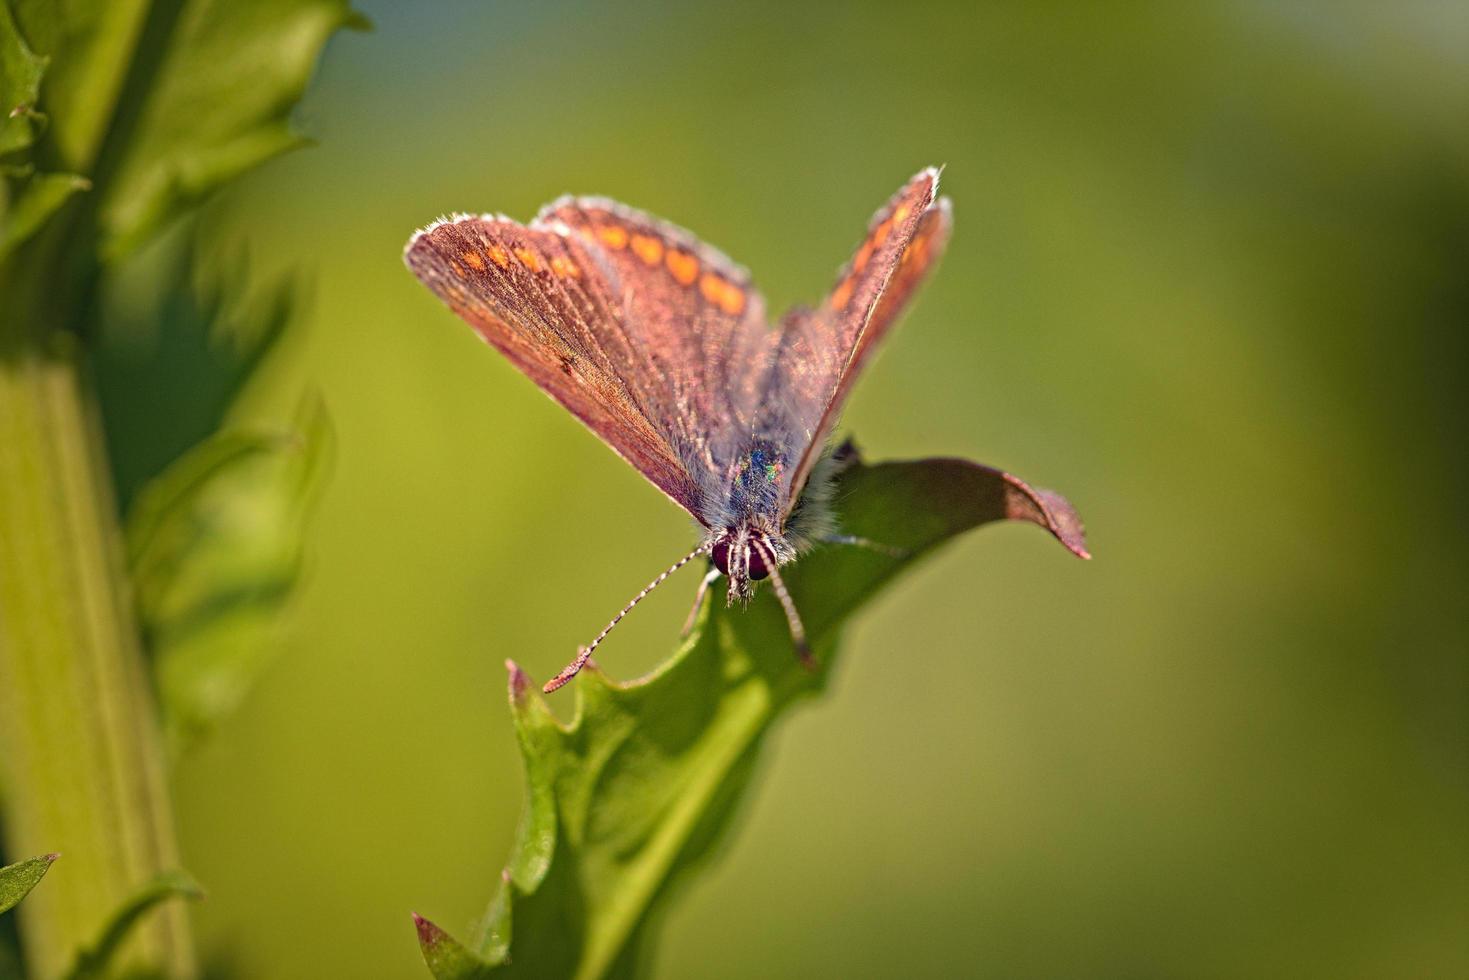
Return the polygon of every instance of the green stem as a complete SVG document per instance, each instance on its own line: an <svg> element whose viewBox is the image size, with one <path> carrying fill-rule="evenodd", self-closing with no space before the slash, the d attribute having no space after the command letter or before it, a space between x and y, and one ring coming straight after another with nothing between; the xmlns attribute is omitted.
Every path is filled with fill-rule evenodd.
<svg viewBox="0 0 1469 980"><path fill-rule="evenodd" d="M120 532L92 397L82 356L66 334L29 329L6 316L0 321L0 804L8 854L62 852L54 873L17 908L30 977L43 980L63 974L78 949L101 934L108 918L146 881L178 864L165 781L162 746L121 557ZM139 925L117 966L172 977L193 975L193 956L183 908L170 904Z"/></svg>

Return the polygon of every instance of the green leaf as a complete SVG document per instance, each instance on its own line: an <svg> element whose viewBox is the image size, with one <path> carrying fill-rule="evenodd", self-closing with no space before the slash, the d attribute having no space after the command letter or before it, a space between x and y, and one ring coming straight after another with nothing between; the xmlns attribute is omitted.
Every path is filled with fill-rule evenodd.
<svg viewBox="0 0 1469 980"><path fill-rule="evenodd" d="M4 913L17 905L40 881L60 854L53 853L36 857L0 868L0 913Z"/></svg>
<svg viewBox="0 0 1469 980"><path fill-rule="evenodd" d="M813 673L798 666L782 613L767 587L744 611L708 600L692 633L669 661L644 680L616 684L595 668L584 670L578 683L574 721L565 727L556 720L538 689L510 662L510 701L526 769L528 801L518 840L497 895L472 946L463 946L426 921L418 928L425 959L437 980L462 980L510 970L534 976L593 977L634 971L648 917L675 880L706 858L727 828L770 727L792 704L819 691L837 650L841 625L891 579L917 559L965 530L997 520L1024 520L1043 526L1076 556L1087 557L1081 523L1065 499L994 470L960 460L938 459L867 466L854 459L840 476L837 491L843 531L902 551L898 554L854 546L822 547L791 566L785 578L805 620L821 668Z"/></svg>
<svg viewBox="0 0 1469 980"><path fill-rule="evenodd" d="M13 159L0 167L0 258L38 231L44 222L74 193L91 186L86 179L73 174L55 173L37 174L26 153L45 128L46 116L35 109L49 59L34 54L22 36L7 4L0 0L0 157L14 153Z"/></svg>
<svg viewBox="0 0 1469 980"><path fill-rule="evenodd" d="M50 59L42 100L51 123L47 138L58 166L89 175L121 100L149 12L155 5L148 0L68 0L63 4L52 0L9 0L17 25L32 49Z"/></svg>
<svg viewBox="0 0 1469 980"><path fill-rule="evenodd" d="M0 450L0 542L36 561L0 563L0 584L10 585L0 617L0 759L6 763L5 822L12 836L62 826L57 845L90 873L63 876L26 902L27 964L37 976L57 977L97 923L136 882L174 863L173 827L162 777L163 754L127 602L139 597L176 743L228 709L270 647L268 629L299 569L299 527L325 426L313 426L289 449L252 456L201 481L196 495L164 496L177 506L149 515L151 534L140 559L150 570L140 597L109 556L119 528L97 421L92 358L79 350L102 335L103 292L131 284L101 260L145 243L150 233L218 185L294 141L285 122L329 33L352 18L343 0L0 0L0 383L0 421L31 467L10 467L11 444ZM150 975L190 976L197 972L181 908L151 914L117 960ZM167 444L174 452L139 474L139 485L205 436L197 431ZM184 426L209 420L173 400L162 410ZM106 936L78 973L96 972L113 944ZM160 404L172 388L131 392L133 401ZM14 945L8 928L0 937L0 971ZM95 193L67 202L83 184L86 175Z"/></svg>
<svg viewBox="0 0 1469 980"><path fill-rule="evenodd" d="M36 233L73 193L91 188L90 181L71 173L33 174L17 184L14 197L0 213L0 256L4 255Z"/></svg>
<svg viewBox="0 0 1469 980"><path fill-rule="evenodd" d="M176 751L206 732L237 706L276 651L280 616L300 575L305 531L331 446L331 432L320 402L311 398L302 409L294 431L285 433L222 432L190 451L143 490L128 518L128 551L140 616L154 665L169 741Z"/></svg>
<svg viewBox="0 0 1469 980"><path fill-rule="evenodd" d="M0 0L0 156L28 147L32 144L45 118L35 110L39 95L41 79L46 69L47 59L34 54L22 37L6 2Z"/></svg>
<svg viewBox="0 0 1469 980"><path fill-rule="evenodd" d="M491 975L494 971L486 963L447 933L431 922L414 913L413 918L424 958L431 972L437 977L453 977L462 980L477 980Z"/></svg>
<svg viewBox="0 0 1469 980"><path fill-rule="evenodd" d="M113 259L131 250L168 220L220 185L272 157L302 144L303 140L290 126L289 111L303 93L325 41L340 27L366 28L367 24L344 0L263 0L243 4L232 0L195 0L183 7L135 127L102 194L101 213L104 254Z"/></svg>
<svg viewBox="0 0 1469 980"><path fill-rule="evenodd" d="M245 251L233 248L211 251L194 221L174 228L165 240L112 271L120 278L103 295L103 328L93 345L93 362L107 445L120 507L128 513L139 491L189 450L220 430L239 394L294 321L303 287L291 276L260 282Z"/></svg>
<svg viewBox="0 0 1469 980"><path fill-rule="evenodd" d="M160 874L141 888L115 912L98 939L78 952L76 960L66 976L68 980L86 980L107 975L109 963L130 932L143 917L158 905L169 898L180 897L198 900L204 897L204 890L188 875L180 870Z"/></svg>

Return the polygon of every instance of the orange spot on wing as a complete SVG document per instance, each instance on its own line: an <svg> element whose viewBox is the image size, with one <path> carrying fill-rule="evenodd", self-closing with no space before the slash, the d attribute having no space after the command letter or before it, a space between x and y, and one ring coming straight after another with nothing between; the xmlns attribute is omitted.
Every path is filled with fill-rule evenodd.
<svg viewBox="0 0 1469 980"><path fill-rule="evenodd" d="M701 278L699 283L701 293L707 301L717 306L727 314L737 315L745 308L745 292L739 287L712 273L706 273Z"/></svg>
<svg viewBox="0 0 1469 980"><path fill-rule="evenodd" d="M551 268L559 276L579 279L581 276L581 271L578 266L569 259L564 256L558 256L551 258Z"/></svg>
<svg viewBox="0 0 1469 980"><path fill-rule="evenodd" d="M833 310L840 310L845 308L851 298L854 287L854 279L848 278L838 285L829 298L829 307Z"/></svg>
<svg viewBox="0 0 1469 980"><path fill-rule="evenodd" d="M699 268L699 262L692 254L678 250L669 249L665 257L665 264L677 282L686 286L692 284L698 276Z"/></svg>
<svg viewBox="0 0 1469 980"><path fill-rule="evenodd" d="M616 225L606 225L597 229L597 237L605 245L614 249L621 250L627 246L629 237L626 229Z"/></svg>
<svg viewBox="0 0 1469 980"><path fill-rule="evenodd" d="M473 250L465 250L461 256L465 263L477 270L482 270L484 267L484 262L479 253Z"/></svg>
<svg viewBox="0 0 1469 980"><path fill-rule="evenodd" d="M852 261L852 272L857 273L863 270L876 250L881 246L890 233L899 212L905 212L906 205L899 208L894 214L879 224L869 235L859 248ZM850 294L851 283L846 284L847 292L840 303L836 302L837 296L833 295L833 308L839 308L846 305L846 296ZM842 291L840 286L838 292Z"/></svg>
<svg viewBox="0 0 1469 980"><path fill-rule="evenodd" d="M509 261L509 257L505 249L500 244L493 244L488 247L487 253L492 261L501 269L507 268Z"/></svg>
<svg viewBox="0 0 1469 980"><path fill-rule="evenodd" d="M514 247L513 252L517 259L529 269L533 273L540 272L542 268L540 258L535 252L523 247Z"/></svg>
<svg viewBox="0 0 1469 980"><path fill-rule="evenodd" d="M919 238L914 241L904 253L899 265L906 265L912 262L921 262L926 261L928 249L928 238Z"/></svg>
<svg viewBox="0 0 1469 980"><path fill-rule="evenodd" d="M726 284L726 288L718 303L721 309L726 313L732 316L736 316L743 312L746 300L744 290L732 284Z"/></svg>
<svg viewBox="0 0 1469 980"><path fill-rule="evenodd" d="M466 276L464 270L458 263L451 259L449 262L451 269L456 276L462 277Z"/></svg>
<svg viewBox="0 0 1469 980"><path fill-rule="evenodd" d="M647 265L652 266L656 265L662 260L664 252L663 243L656 237L640 234L631 236L631 244L633 252Z"/></svg>
<svg viewBox="0 0 1469 980"><path fill-rule="evenodd" d="M700 290L705 299L712 303L716 301L722 290L722 280L717 276L711 273L706 273L700 280Z"/></svg>
<svg viewBox="0 0 1469 980"><path fill-rule="evenodd" d="M891 220L895 225L902 224L911 212L911 208L906 202L898 205L893 214Z"/></svg>

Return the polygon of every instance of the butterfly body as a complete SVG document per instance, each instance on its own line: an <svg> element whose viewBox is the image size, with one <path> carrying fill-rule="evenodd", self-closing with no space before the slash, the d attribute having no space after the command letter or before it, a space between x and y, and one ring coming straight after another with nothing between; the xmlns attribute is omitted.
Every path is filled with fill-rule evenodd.
<svg viewBox="0 0 1469 980"><path fill-rule="evenodd" d="M691 559L703 556L728 580L729 601L748 601L758 580L770 579L787 615L798 652L804 653L804 632L778 569L836 529L829 507L831 478L840 462L824 450L836 418L860 370L945 247L951 223L947 200L935 198L939 172L930 168L913 177L873 218L862 242L820 307L793 309L772 330L747 271L681 229L603 198L563 198L546 207L528 226L497 216L456 216L433 223L410 238L404 259L415 274L486 340L696 520L704 530L700 545L638 595L547 689L569 680L616 622L652 588Z"/></svg>

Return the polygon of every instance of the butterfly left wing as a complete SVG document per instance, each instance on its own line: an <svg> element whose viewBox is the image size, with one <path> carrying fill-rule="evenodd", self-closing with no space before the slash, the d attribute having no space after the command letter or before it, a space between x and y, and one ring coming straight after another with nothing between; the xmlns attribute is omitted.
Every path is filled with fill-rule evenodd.
<svg viewBox="0 0 1469 980"><path fill-rule="evenodd" d="M662 422L658 406L645 393L650 384L646 353L637 342L633 325L626 322L619 279L598 248L565 231L525 227L508 219L490 216L455 216L414 234L405 252L405 261L416 276L514 365L673 500L697 518L704 508L702 488L708 478L696 471Z"/></svg>
<svg viewBox="0 0 1469 980"><path fill-rule="evenodd" d="M737 452L741 433L747 433L758 401L759 358L767 347L764 302L746 270L684 229L607 198L567 196L542 209L531 227L561 230L599 249L621 286L619 297L631 344L645 356L645 366L632 381L650 413L701 472L708 473L706 516L722 503L722 485Z"/></svg>
<svg viewBox="0 0 1469 980"><path fill-rule="evenodd" d="M802 455L783 489L782 516L788 514L795 505L860 371L907 305L920 284L941 258L953 224L948 199L935 199L939 173L930 167L914 177L874 214L865 237L820 309L794 311L784 319L765 386L765 429L770 440L784 446L799 447Z"/></svg>

